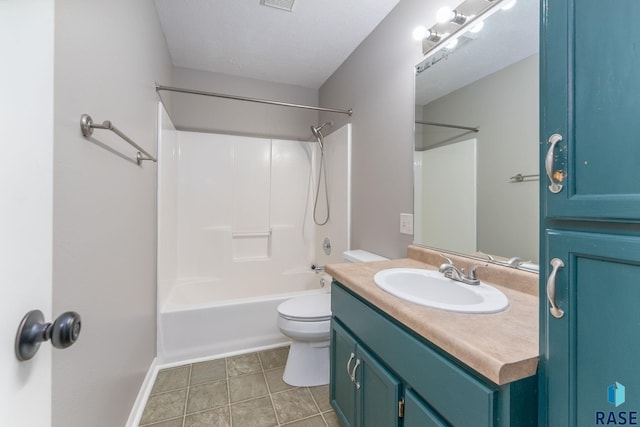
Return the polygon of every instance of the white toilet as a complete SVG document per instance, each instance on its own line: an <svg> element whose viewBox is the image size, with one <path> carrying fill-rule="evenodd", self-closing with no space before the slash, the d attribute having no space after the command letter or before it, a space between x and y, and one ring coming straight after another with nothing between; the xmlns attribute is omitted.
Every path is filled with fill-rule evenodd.
<svg viewBox="0 0 640 427"><path fill-rule="evenodd" d="M330 337L331 303L330 293L320 293L296 297L281 303L278 307L278 326L281 332L292 340L291 345L282 380L288 384L301 387L324 385L329 383L330 370L329 363L330 358L329 351ZM344 260L350 262L361 262L387 260L385 258L363 250L344 251Z"/></svg>

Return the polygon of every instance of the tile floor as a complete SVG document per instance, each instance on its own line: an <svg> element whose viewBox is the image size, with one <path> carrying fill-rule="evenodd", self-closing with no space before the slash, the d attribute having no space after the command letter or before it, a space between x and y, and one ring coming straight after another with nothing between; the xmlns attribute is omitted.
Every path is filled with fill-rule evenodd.
<svg viewBox="0 0 640 427"><path fill-rule="evenodd" d="M329 403L329 393L328 386L298 388L283 383L282 376L288 352L288 346L274 349L166 369L159 372L141 418L140 427L274 427L278 426L299 427L338 427L339 423Z"/></svg>

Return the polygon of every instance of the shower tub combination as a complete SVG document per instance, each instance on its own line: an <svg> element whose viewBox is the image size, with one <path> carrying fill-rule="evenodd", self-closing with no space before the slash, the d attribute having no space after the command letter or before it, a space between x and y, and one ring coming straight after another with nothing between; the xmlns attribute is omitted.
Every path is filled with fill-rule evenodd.
<svg viewBox="0 0 640 427"><path fill-rule="evenodd" d="M313 272L285 273L267 283L263 283L263 288L269 293L262 296L250 296L251 290L242 284L223 281L195 282L181 284L174 287L167 302L160 312L159 343L163 362L172 362L224 354L252 348L283 345L289 342L288 338L281 334L277 327L278 305L290 298L300 295L329 292L331 277L325 274L317 274ZM263 277L255 281L266 281Z"/></svg>
<svg viewBox="0 0 640 427"><path fill-rule="evenodd" d="M348 166L350 159L350 126L346 125L314 144L307 142L217 134L176 131L164 109L159 108L158 173L158 362L167 363L220 356L231 353L285 344L290 341L278 330L278 305L290 298L307 293L329 292L331 278L323 273L312 271L310 265L340 262L348 241ZM316 203L319 162L322 155L326 160L323 182L327 179L330 190ZM314 222L315 205L322 207L325 203L331 204L331 219L320 209L317 215L325 224L320 228ZM331 239L332 253L324 255L322 242L326 236ZM319 151L320 142L325 142L323 153Z"/></svg>

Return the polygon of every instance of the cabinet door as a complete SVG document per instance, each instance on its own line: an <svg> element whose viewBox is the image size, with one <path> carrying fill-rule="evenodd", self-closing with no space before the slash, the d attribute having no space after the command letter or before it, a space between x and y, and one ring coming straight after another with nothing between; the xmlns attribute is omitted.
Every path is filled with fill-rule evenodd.
<svg viewBox="0 0 640 427"><path fill-rule="evenodd" d="M330 389L330 397L331 403L343 427L350 427L355 426L355 412L356 408L355 399L355 387L350 376L356 360L356 341L352 336L333 319L331 332Z"/></svg>
<svg viewBox="0 0 640 427"><path fill-rule="evenodd" d="M401 389L399 380L394 376L369 353L363 348L358 345L357 358L358 367L356 371L356 393L358 426L367 427L399 427L399 417L398 410Z"/></svg>
<svg viewBox="0 0 640 427"><path fill-rule="evenodd" d="M540 295L547 300L547 304L542 303L541 348L542 375L545 380L541 383L540 414L541 425L552 427L579 427L595 425L637 424L640 420L640 376L637 371L640 358L640 261L640 237L551 230L547 230L545 253L548 262L541 271L549 277L549 260L556 258L561 259L565 266L558 270L555 280L555 304L565 313L559 318L550 313L549 297L543 288Z"/></svg>
<svg viewBox="0 0 640 427"><path fill-rule="evenodd" d="M546 217L623 221L640 220L640 119L640 80L637 73L640 68L640 50L637 45L640 35L637 19L640 14L640 2L636 0L617 0L611 3L598 0L543 0L541 44L541 102L542 206ZM563 188L556 195L548 190L549 180L545 175L545 159L550 146L546 140L556 133L563 137L552 154L553 174Z"/></svg>
<svg viewBox="0 0 640 427"><path fill-rule="evenodd" d="M407 390L405 393L405 402L404 427L447 427L448 425L437 415L411 390Z"/></svg>

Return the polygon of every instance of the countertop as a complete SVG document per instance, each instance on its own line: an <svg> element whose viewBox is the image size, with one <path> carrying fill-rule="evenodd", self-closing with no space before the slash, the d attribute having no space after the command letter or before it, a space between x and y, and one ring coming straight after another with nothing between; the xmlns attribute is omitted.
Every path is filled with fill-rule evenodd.
<svg viewBox="0 0 640 427"><path fill-rule="evenodd" d="M434 266L415 259L406 258L377 262L333 264L326 266L326 272L343 285L390 316L496 384L501 385L534 375L537 369L539 352L538 345L538 296L517 289L511 284L505 286L483 279L478 271L479 278L502 291L509 298L509 306L505 311L491 314L468 314L445 311L422 306L398 298L379 288L373 281L373 277L376 272L389 268L422 268L436 270ZM497 277L494 271L490 278Z"/></svg>

